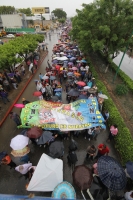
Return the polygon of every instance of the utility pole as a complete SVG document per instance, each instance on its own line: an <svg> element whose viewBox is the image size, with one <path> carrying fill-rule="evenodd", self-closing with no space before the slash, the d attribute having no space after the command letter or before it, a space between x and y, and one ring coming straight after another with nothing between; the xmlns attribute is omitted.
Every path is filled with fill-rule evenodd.
<svg viewBox="0 0 133 200"><path fill-rule="evenodd" d="M124 52L123 53L123 54L118 67L117 68L116 73L113 79L113 84L114 82L115 81L119 70L121 66L121 64L124 58L126 52L129 46L129 41L131 37L132 39L133 32L133 30L129 39L126 47Z"/></svg>

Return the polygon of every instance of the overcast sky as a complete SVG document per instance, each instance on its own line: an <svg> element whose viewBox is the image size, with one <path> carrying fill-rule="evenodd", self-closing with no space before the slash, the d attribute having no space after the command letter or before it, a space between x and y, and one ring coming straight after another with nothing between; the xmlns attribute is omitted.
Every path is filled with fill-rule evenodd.
<svg viewBox="0 0 133 200"><path fill-rule="evenodd" d="M68 17L74 16L76 12L74 11L77 9L81 9L82 7L81 8L82 3L90 4L89 3L94 1L92 0L0 0L0 6L4 5L7 6L14 6L16 8L24 8L31 7L29 8L36 7L48 7L50 8L50 12L57 8L63 8L63 9L67 14Z"/></svg>

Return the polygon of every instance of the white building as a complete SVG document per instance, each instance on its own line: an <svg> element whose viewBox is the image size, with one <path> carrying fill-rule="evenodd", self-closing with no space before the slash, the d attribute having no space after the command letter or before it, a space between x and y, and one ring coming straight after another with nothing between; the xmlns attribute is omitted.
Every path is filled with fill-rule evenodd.
<svg viewBox="0 0 133 200"><path fill-rule="evenodd" d="M8 28L25 28L27 27L26 16L25 14L21 13L17 14L1 14L0 16L3 28L4 27L5 29L5 27Z"/></svg>

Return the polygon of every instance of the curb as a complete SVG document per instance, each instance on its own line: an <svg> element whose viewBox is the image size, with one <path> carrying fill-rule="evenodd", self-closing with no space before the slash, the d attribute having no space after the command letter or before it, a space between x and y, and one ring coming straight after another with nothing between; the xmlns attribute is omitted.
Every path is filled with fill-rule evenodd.
<svg viewBox="0 0 133 200"><path fill-rule="evenodd" d="M30 77L21 91L16 98L13 103L8 110L4 116L1 122L0 123L0 128L4 122L11 111L18 100L21 96L28 85L34 76L37 71L44 60L48 53L48 51L42 58L39 62L38 67L35 71L33 75Z"/></svg>

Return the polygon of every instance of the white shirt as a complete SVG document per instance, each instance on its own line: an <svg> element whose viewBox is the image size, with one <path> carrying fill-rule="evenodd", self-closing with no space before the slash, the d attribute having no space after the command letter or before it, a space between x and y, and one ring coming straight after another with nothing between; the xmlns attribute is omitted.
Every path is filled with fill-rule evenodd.
<svg viewBox="0 0 133 200"><path fill-rule="evenodd" d="M89 67L88 64L85 68L87 72L89 68Z"/></svg>
<svg viewBox="0 0 133 200"><path fill-rule="evenodd" d="M124 196L126 200L133 200L133 198L130 196L133 191L129 191L131 192L126 192Z"/></svg>
<svg viewBox="0 0 133 200"><path fill-rule="evenodd" d="M45 87L42 87L41 90L42 94L43 93L46 91Z"/></svg>
<svg viewBox="0 0 133 200"><path fill-rule="evenodd" d="M21 165L18 166L14 169L22 174L25 174L30 170L28 169L32 167L32 163L27 163L29 164L24 164L20 166L23 166L23 169L21 170L19 170L19 166Z"/></svg>

